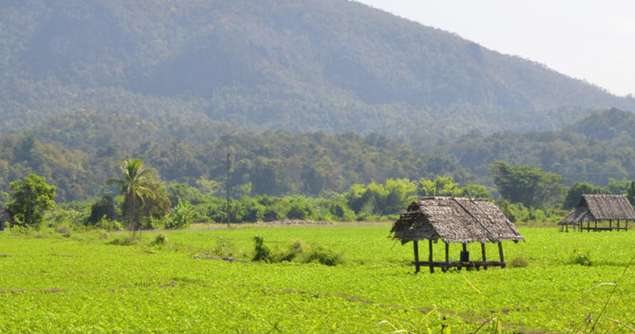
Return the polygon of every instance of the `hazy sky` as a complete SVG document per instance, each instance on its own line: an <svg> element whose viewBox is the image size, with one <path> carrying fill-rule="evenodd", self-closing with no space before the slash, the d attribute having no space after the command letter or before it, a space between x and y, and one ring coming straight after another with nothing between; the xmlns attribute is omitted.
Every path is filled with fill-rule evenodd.
<svg viewBox="0 0 635 334"><path fill-rule="evenodd" d="M585 80L618 95L635 94L635 1L630 0L427 0L356 0L402 17L457 34L464 38L478 43L487 48L507 54L517 55L544 64L557 71L579 79Z"/></svg>

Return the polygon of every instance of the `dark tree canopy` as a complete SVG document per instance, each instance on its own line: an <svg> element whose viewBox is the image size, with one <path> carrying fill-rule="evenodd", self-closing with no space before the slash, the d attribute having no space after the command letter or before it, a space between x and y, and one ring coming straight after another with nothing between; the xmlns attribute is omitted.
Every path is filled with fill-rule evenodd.
<svg viewBox="0 0 635 334"><path fill-rule="evenodd" d="M563 203L563 209L568 210L577 207L580 201L583 194L608 194L612 193L607 189L602 187L600 187L584 182L575 182L569 189Z"/></svg>
<svg viewBox="0 0 635 334"><path fill-rule="evenodd" d="M563 193L566 188L563 183L567 180L556 174L543 172L540 168L533 166L516 165L512 166L506 162L500 161L496 161L490 166L489 171L490 176L494 179L494 183L498 191L502 198L513 203L521 203L527 207L531 207L538 208L550 202L555 202Z"/></svg>
<svg viewBox="0 0 635 334"><path fill-rule="evenodd" d="M115 203L112 197L108 195L104 195L102 198L91 206L91 211L90 216L86 219L87 225L94 225L98 223L102 218L106 218L112 220L117 220L117 213Z"/></svg>

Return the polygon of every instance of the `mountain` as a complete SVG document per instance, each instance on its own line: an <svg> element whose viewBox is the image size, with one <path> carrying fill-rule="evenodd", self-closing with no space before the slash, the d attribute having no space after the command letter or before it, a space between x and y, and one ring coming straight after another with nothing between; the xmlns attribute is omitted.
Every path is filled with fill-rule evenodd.
<svg viewBox="0 0 635 334"><path fill-rule="evenodd" d="M635 100L613 96L602 89L558 73L540 64L490 50L453 34L406 20L356 2L341 0L199 0L185 1L163 0L3 0L0 6L0 131L24 128L48 120L54 115L78 109L117 111L170 124L173 119L187 119L194 123L227 124L252 130L283 129L300 132L306 131L379 133L425 147L440 138L454 137L474 128L486 133L504 130L523 131L554 130L597 110L615 107L627 110L635 110Z"/></svg>

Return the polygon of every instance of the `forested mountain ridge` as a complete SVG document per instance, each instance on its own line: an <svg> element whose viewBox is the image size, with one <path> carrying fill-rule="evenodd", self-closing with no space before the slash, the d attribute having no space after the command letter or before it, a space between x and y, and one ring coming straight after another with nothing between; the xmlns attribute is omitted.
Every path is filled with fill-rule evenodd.
<svg viewBox="0 0 635 334"><path fill-rule="evenodd" d="M463 136L456 141L439 148L451 156L454 163L469 170L483 183L488 183L487 170L493 161L500 160L514 164L536 166L546 171L556 173L574 181L581 181L604 187L612 180L635 180L635 118L635 114L615 109L592 113L592 114L558 131L532 132L522 134L511 132L501 132L486 136L475 131Z"/></svg>
<svg viewBox="0 0 635 334"><path fill-rule="evenodd" d="M529 131L554 130L589 113L593 109L607 109L614 106L629 110L635 109L633 100L614 96L587 83L567 77L536 63L492 51L452 34L408 21L355 2L340 0L238 0L233 1L109 0L7 0L0 4L0 95L0 127L2 131L30 126L66 111L79 109L112 110L154 119L167 124L177 116L190 122L220 121L254 130L283 129L300 132L306 131L379 133L425 146L441 138L463 133L470 129L482 129L485 133L502 130Z"/></svg>

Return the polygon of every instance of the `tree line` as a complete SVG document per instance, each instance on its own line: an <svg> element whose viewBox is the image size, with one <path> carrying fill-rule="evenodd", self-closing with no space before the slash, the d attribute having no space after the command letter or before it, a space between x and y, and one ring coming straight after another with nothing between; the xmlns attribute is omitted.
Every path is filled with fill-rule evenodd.
<svg viewBox="0 0 635 334"><path fill-rule="evenodd" d="M44 212L55 217L47 221L51 228L68 223L68 219L61 219L59 215L78 218L71 225L114 230L126 228L134 233L141 229L168 229L183 228L194 222L225 222L227 218L233 223L285 220L365 221L394 220L413 201L422 196L451 196L493 201L495 196L501 209L513 222L556 222L578 203L582 194L613 193L625 193L631 202L635 204L635 182L613 180L608 187L601 187L578 181L570 187L563 185L566 179L554 173L545 172L534 166L511 165L503 161L494 162L490 167L489 172L495 183L495 192L472 182L462 185L455 182L451 176L413 181L406 178L396 179L389 178L383 183L353 184L344 192L321 197L287 196L282 197L263 195L232 198L228 203L222 196L219 182L200 178L193 187L185 183L172 183L156 182L159 176L156 170L145 166L141 159L127 159L118 164L120 175L103 181L108 185L115 185L118 189L116 196L105 195L95 202L76 202L55 206L56 187L47 184L44 177L33 174L10 183L10 193L6 195L7 208L18 224L24 227L39 227L44 221Z"/></svg>

